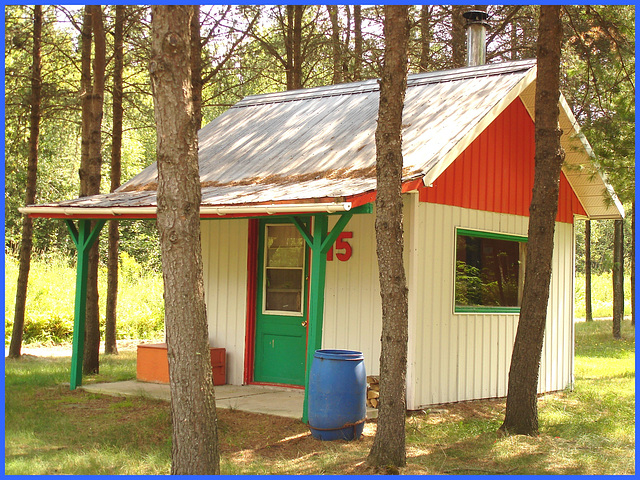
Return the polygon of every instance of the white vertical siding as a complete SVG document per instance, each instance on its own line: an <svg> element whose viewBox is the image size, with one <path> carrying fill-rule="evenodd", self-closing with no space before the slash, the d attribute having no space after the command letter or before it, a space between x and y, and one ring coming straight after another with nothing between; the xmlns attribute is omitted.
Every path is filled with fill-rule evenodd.
<svg viewBox="0 0 640 480"><path fill-rule="evenodd" d="M431 404L501 396L506 396L511 353L519 315L511 314L453 314L455 247L455 228L458 227L521 235L527 235L528 218L418 202L413 226L421 230L411 262L420 266L417 270L418 291L414 293L418 311L409 315L419 323L411 329L417 337L409 354L416 357L413 387L409 389L414 392L408 407L413 408ZM560 390L566 387L572 380L573 316L572 298L573 286L573 225L557 223L549 310L540 373L539 392Z"/></svg>
<svg viewBox="0 0 640 480"><path fill-rule="evenodd" d="M248 221L243 219L229 220L201 220L201 229L204 279L205 283L205 300L207 308L209 339L212 346L226 348L227 376L227 383L241 385L243 380L246 314L247 260L248 238Z"/></svg>
<svg viewBox="0 0 640 480"><path fill-rule="evenodd" d="M493 231L508 234L527 235L528 218L418 202L417 195L405 195L405 262L409 292L409 351L407 381L407 407L412 410L425 405L506 395L511 352L519 315L509 314L453 314L455 247L455 227ZM336 258L327 264L322 347L352 349L364 352L367 374L379 374L381 315L375 236L375 214L353 215L345 230L353 232L353 238L348 240L353 250L352 257L344 263ZM212 220L202 222L202 235L205 289L211 345L227 348L227 379L230 384L243 384L246 308L248 220ZM549 311L542 356L539 384L539 392L565 389L573 380L573 225L557 223ZM330 228L336 223L337 217L331 216Z"/></svg>
<svg viewBox="0 0 640 480"><path fill-rule="evenodd" d="M551 279L548 318L553 320L546 324L540 375L538 388L540 392L560 390L565 388L573 382L573 327L574 235L573 226L565 223L556 223L556 230L554 240L553 270ZM565 352L561 356L557 352Z"/></svg>

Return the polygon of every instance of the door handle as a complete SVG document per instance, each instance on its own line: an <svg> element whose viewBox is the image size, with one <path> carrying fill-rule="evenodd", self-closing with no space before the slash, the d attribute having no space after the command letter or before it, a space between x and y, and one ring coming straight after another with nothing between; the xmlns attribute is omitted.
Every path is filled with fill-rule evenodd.
<svg viewBox="0 0 640 480"><path fill-rule="evenodd" d="M308 323L308 321L304 320L306 321L301 322L301 326L306 327L307 327Z"/></svg>

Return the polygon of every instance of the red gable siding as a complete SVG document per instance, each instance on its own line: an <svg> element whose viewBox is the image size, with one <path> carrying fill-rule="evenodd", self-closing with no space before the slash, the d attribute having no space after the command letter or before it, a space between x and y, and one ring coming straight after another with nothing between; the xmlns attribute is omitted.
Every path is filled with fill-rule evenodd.
<svg viewBox="0 0 640 480"><path fill-rule="evenodd" d="M516 99L433 183L433 187L421 187L419 191L420 201L494 212L528 216L534 176L534 124L520 99ZM586 214L563 173L561 177L557 222L573 223L573 214Z"/></svg>

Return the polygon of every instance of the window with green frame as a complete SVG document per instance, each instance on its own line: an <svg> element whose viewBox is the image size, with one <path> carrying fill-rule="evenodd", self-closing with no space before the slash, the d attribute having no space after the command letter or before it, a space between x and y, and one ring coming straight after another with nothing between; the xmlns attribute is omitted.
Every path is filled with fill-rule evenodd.
<svg viewBox="0 0 640 480"><path fill-rule="evenodd" d="M455 302L455 312L459 313L470 312L519 313L523 288L527 237L463 229L456 229Z"/></svg>

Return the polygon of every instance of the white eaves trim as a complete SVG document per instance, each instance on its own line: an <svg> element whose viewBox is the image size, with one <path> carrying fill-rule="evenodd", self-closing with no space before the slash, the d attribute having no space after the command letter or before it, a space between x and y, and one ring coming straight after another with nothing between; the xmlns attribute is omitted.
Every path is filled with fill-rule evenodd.
<svg viewBox="0 0 640 480"><path fill-rule="evenodd" d="M200 205L200 216L217 215L222 217L230 215L271 215L293 213L331 213L346 212L351 210L352 202L343 202L339 203L315 203L293 204L280 204L245 206L212 206ZM135 207L72 207L50 206L26 206L18 209L21 213L29 215L58 215L62 214L71 217L92 215L117 217L124 215L130 216L143 215L157 215L157 206Z"/></svg>

